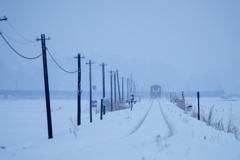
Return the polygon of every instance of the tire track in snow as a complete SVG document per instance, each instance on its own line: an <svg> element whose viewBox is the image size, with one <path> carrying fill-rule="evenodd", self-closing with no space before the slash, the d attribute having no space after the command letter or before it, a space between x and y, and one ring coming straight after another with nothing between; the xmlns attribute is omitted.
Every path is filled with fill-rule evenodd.
<svg viewBox="0 0 240 160"><path fill-rule="evenodd" d="M136 132L141 126L146 118L148 114L151 109L153 102L153 101L152 99L151 105L148 110L147 112L139 123L135 128L128 136L129 136Z"/></svg>
<svg viewBox="0 0 240 160"><path fill-rule="evenodd" d="M166 137L164 138L168 138L172 136L173 134L173 128L169 120L168 119L168 118L164 113L160 104L159 100L158 98L158 103L160 108L160 112L161 112L164 118L164 120L168 127L169 131L169 135Z"/></svg>

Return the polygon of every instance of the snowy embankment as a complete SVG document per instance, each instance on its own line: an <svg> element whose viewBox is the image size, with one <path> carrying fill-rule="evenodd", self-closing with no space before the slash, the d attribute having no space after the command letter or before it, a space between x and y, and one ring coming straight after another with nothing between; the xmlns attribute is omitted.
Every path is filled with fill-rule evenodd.
<svg viewBox="0 0 240 160"><path fill-rule="evenodd" d="M45 102L44 100L21 100L15 101L1 100L0 111L0 159L22 159L26 160L39 159L55 159L59 160L70 159L110 159L127 159L131 160L138 159L231 159L240 159L240 142L231 134L215 130L204 123L193 118L186 114L174 105L164 100L159 100L155 99L154 101L150 100L144 100L134 105L133 112L129 109L113 112L107 112L102 121L100 119L100 115L93 113L93 123L89 124L88 101L86 100L82 101L82 122L81 126L76 126L76 118L77 104L76 100L51 100L53 135L53 139L47 140L47 128Z"/></svg>

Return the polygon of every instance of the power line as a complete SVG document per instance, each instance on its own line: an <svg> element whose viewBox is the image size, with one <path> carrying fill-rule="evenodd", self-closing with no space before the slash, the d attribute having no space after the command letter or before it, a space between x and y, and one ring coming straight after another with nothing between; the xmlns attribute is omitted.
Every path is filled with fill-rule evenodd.
<svg viewBox="0 0 240 160"><path fill-rule="evenodd" d="M69 73L75 73L79 71L77 70L72 72L68 71L67 71L60 66L56 61L51 54L47 48L47 52L48 52L50 56L59 68L63 70L64 72Z"/></svg>
<svg viewBox="0 0 240 160"><path fill-rule="evenodd" d="M32 58L26 57L17 52L8 42L4 37L0 31L0 34L4 40L13 51L17 54L23 58L31 60L39 58L42 54L41 54L37 56Z"/></svg>
<svg viewBox="0 0 240 160"><path fill-rule="evenodd" d="M57 56L64 59L68 59L68 60L73 58L68 58L60 55L55 52L57 51L53 51L54 50L49 48L48 48L50 52L51 50L51 54L52 53ZM48 44L49 44L49 43L48 42Z"/></svg>
<svg viewBox="0 0 240 160"><path fill-rule="evenodd" d="M4 37L5 36L11 40L17 43L22 44L28 44L32 42L21 42L17 41L5 34L6 33L1 32L3 35L4 33Z"/></svg>
<svg viewBox="0 0 240 160"><path fill-rule="evenodd" d="M52 53L59 57L66 59L71 59L73 58L65 57L63 56L58 53L57 52L55 48L54 50L54 47L48 42L47 41L48 44L52 49L47 48L52 52L50 53Z"/></svg>
<svg viewBox="0 0 240 160"><path fill-rule="evenodd" d="M31 41L25 38L13 27L9 21L9 19L7 22L14 31L23 39L29 42L30 43L38 43L34 40Z"/></svg>

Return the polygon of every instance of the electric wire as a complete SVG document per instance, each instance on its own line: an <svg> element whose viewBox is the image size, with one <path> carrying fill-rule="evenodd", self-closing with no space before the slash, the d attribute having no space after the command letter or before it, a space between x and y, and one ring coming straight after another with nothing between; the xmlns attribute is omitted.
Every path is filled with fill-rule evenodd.
<svg viewBox="0 0 240 160"><path fill-rule="evenodd" d="M7 22L14 31L23 39L29 42L30 43L36 43L36 41L34 40L31 41L23 37L13 26L12 24L11 26L11 24L8 19Z"/></svg>
<svg viewBox="0 0 240 160"><path fill-rule="evenodd" d="M17 41L5 34L6 33L1 32L3 35L4 33L4 36L13 41L20 44L29 44L29 42L21 42Z"/></svg>
<svg viewBox="0 0 240 160"><path fill-rule="evenodd" d="M73 59L69 57L67 57L61 56L61 55L57 53L53 46L47 41L48 44L52 49L47 48L52 52L50 53L52 53L59 57L66 59Z"/></svg>
<svg viewBox="0 0 240 160"><path fill-rule="evenodd" d="M31 60L39 58L42 54L41 52L41 54L37 56L32 58L28 57L26 57L17 52L8 42L4 37L1 32L0 34L4 40L13 51L21 57L26 59Z"/></svg>
<svg viewBox="0 0 240 160"><path fill-rule="evenodd" d="M62 68L56 61L51 54L47 48L47 52L48 52L50 56L58 67L62 70L67 73L74 73L78 72L78 70L74 71L70 72L72 71L68 71Z"/></svg>

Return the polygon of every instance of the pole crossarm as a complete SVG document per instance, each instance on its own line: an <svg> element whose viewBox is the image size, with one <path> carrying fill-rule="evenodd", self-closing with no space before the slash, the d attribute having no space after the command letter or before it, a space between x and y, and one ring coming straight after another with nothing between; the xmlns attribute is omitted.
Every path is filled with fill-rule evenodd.
<svg viewBox="0 0 240 160"><path fill-rule="evenodd" d="M5 16L2 18L0 18L0 21L5 21L9 19Z"/></svg>

